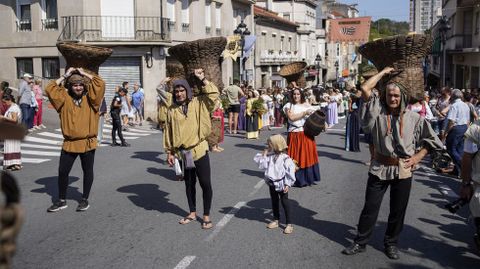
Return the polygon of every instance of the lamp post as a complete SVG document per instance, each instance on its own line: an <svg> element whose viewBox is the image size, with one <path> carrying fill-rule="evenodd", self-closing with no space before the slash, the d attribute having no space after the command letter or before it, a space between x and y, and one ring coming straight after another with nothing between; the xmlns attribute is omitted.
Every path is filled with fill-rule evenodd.
<svg viewBox="0 0 480 269"><path fill-rule="evenodd" d="M440 25L439 30L441 39L442 47L442 85L446 87L446 42L447 38L446 34L451 28L451 27L446 18L446 16L442 16L439 21Z"/></svg>
<svg viewBox="0 0 480 269"><path fill-rule="evenodd" d="M321 55L318 53L316 56L315 60L316 64L317 78L317 87L320 83L319 80L320 70L320 66L322 59Z"/></svg>
<svg viewBox="0 0 480 269"><path fill-rule="evenodd" d="M336 70L336 84L338 84L338 76L339 64L338 60L337 60L334 65Z"/></svg>
<svg viewBox="0 0 480 269"><path fill-rule="evenodd" d="M251 34L243 20L242 20L238 26L237 24L237 26L233 33L236 35L240 35L241 39L240 42L241 48L240 67L240 81L242 82L244 81L245 67L243 60L244 47L245 43L245 36L249 35Z"/></svg>

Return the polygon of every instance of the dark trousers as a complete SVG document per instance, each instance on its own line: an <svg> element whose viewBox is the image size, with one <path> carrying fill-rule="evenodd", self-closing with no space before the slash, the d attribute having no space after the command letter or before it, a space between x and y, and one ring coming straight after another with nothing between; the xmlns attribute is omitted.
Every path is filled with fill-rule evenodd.
<svg viewBox="0 0 480 269"><path fill-rule="evenodd" d="M280 219L279 208L279 200L282 204L282 206L284 210L286 219L286 224L290 224L291 223L290 214L290 205L288 197L288 193L280 192L276 191L274 186L269 186L269 190L272 203L272 208L275 221Z"/></svg>
<svg viewBox="0 0 480 269"><path fill-rule="evenodd" d="M112 134L111 132L112 138L112 142L113 144L116 143L116 135L118 132L118 136L120 139L121 143L125 143L122 132L122 126L121 119L119 113L111 113L112 121Z"/></svg>
<svg viewBox="0 0 480 269"><path fill-rule="evenodd" d="M95 150L93 150L83 153L72 153L62 150L60 157L59 169L58 174L59 174L58 178L59 198L65 201L66 197L67 190L69 183L69 174L76 158L80 156L82 171L83 169L83 198L88 199L93 182L94 178L93 168L94 164Z"/></svg>
<svg viewBox="0 0 480 269"><path fill-rule="evenodd" d="M452 157L455 167L453 172L459 176L461 165L461 160L463 155L464 141L464 135L467 130L468 125L457 125L452 128L448 134L446 138L446 147L448 152Z"/></svg>
<svg viewBox="0 0 480 269"><path fill-rule="evenodd" d="M203 199L204 215L209 216L212 200L213 193L211 183L211 175L209 157L208 152L203 157L196 161L194 160L195 168L189 169L185 169L184 174L184 179L186 190L186 194L190 212L196 212L196 186L197 176L201 188L203 193Z"/></svg>
<svg viewBox="0 0 480 269"><path fill-rule="evenodd" d="M403 227L406 210L408 203L411 187L412 178L391 180L381 180L377 177L369 173L369 177L367 185L365 203L359 220L358 229L358 233L354 241L361 245L367 244L373 232L377 219L383 197L388 187L390 186L390 212L388 218L388 223L383 245L387 246L396 245L398 241L399 235Z"/></svg>
<svg viewBox="0 0 480 269"><path fill-rule="evenodd" d="M25 127L29 129L33 127L33 122L35 110L34 108L27 104L20 104L20 107L22 115L22 122L25 126Z"/></svg>

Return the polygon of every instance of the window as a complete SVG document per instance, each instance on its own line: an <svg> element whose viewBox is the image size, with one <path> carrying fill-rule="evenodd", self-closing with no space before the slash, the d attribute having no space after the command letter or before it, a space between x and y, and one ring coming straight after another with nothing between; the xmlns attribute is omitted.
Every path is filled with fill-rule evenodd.
<svg viewBox="0 0 480 269"><path fill-rule="evenodd" d="M167 0L167 10L166 8L167 15L166 13L167 18L169 18L171 22L175 22L176 21L175 10L175 4L176 0Z"/></svg>
<svg viewBox="0 0 480 269"><path fill-rule="evenodd" d="M26 73L33 74L33 59L31 58L18 58L16 59L17 63L17 77L20 78Z"/></svg>
<svg viewBox="0 0 480 269"><path fill-rule="evenodd" d="M476 12L476 16L475 29L475 33L476 35L479 34L480 28L480 12Z"/></svg>
<svg viewBox="0 0 480 269"><path fill-rule="evenodd" d="M205 4L205 22L206 32L209 33L210 33L211 25L211 3L210 1L206 1Z"/></svg>
<svg viewBox="0 0 480 269"><path fill-rule="evenodd" d="M59 59L60 58L42 58L42 75L44 78L51 79L55 79L59 77L60 76Z"/></svg>
<svg viewBox="0 0 480 269"><path fill-rule="evenodd" d="M17 23L17 27L18 31L31 31L31 17L30 4L26 4L24 5L20 5L18 10L19 14L17 14L17 18L19 19Z"/></svg>
<svg viewBox="0 0 480 269"><path fill-rule="evenodd" d="M181 0L181 8L182 24L189 24L189 0Z"/></svg>
<svg viewBox="0 0 480 269"><path fill-rule="evenodd" d="M290 13L283 13L283 18L287 20L290 20Z"/></svg>
<svg viewBox="0 0 480 269"><path fill-rule="evenodd" d="M58 29L58 24L57 5L57 1L55 0L42 0L42 3L41 1L43 11L42 14L42 30L54 30Z"/></svg>
<svg viewBox="0 0 480 269"><path fill-rule="evenodd" d="M221 14L221 4L218 4L217 2L215 9L215 21L216 29L219 30L221 29L221 23L222 19ZM236 28L236 25L235 26Z"/></svg>

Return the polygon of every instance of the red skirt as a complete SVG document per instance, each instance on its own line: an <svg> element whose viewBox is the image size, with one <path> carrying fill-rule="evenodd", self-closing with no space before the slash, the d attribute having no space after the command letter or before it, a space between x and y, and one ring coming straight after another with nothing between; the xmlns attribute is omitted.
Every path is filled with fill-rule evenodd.
<svg viewBox="0 0 480 269"><path fill-rule="evenodd" d="M313 166L319 162L316 144L314 139L305 135L303 131L301 132L288 132L288 139L289 142L288 147L288 155L297 162L297 164L301 169Z"/></svg>

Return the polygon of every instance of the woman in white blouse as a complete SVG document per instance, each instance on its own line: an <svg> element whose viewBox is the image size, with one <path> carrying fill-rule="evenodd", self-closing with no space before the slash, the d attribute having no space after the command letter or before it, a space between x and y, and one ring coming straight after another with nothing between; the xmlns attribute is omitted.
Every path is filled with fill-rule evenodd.
<svg viewBox="0 0 480 269"><path fill-rule="evenodd" d="M320 180L319 161L316 146L315 139L304 134L303 126L307 117L315 111L315 109L305 101L305 95L301 89L296 88L291 91L292 95L290 99L292 102L285 105L283 109L288 119L288 154L297 164L299 168L296 174L296 179L295 186L301 187L305 186L309 186L315 182Z"/></svg>

